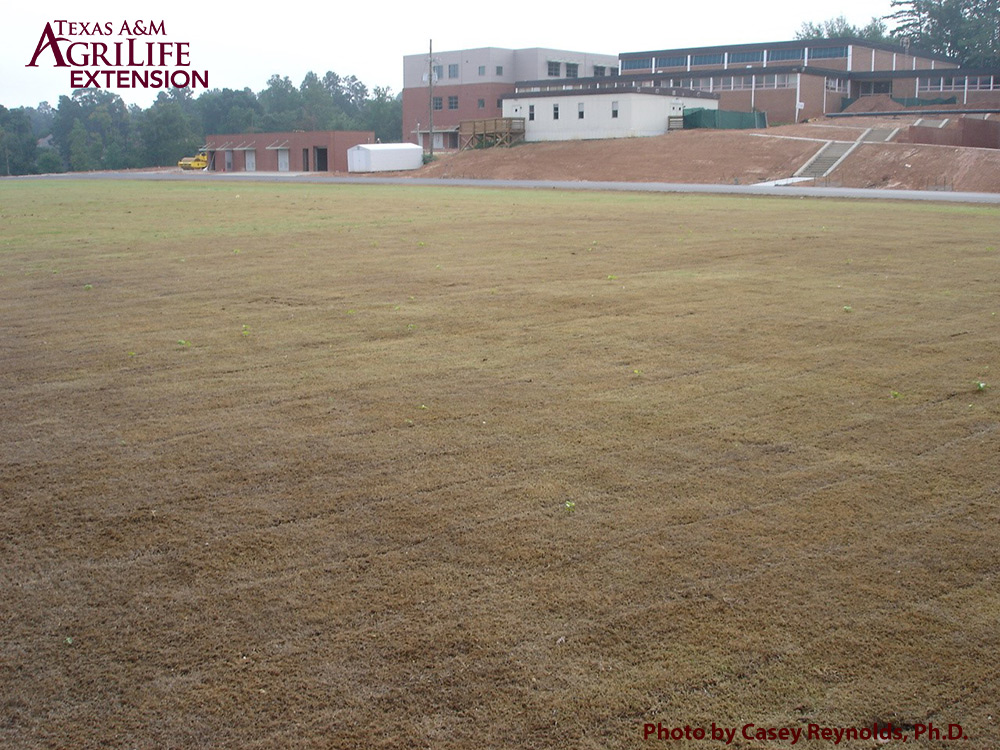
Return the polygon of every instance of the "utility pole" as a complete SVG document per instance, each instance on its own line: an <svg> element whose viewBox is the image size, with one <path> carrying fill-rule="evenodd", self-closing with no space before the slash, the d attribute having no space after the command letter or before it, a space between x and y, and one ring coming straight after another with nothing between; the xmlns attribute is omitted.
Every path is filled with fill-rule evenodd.
<svg viewBox="0 0 1000 750"><path fill-rule="evenodd" d="M433 42L431 38L429 42L428 69L429 97L429 156L433 160L434 150L434 144L433 91L434 82L433 67Z"/></svg>

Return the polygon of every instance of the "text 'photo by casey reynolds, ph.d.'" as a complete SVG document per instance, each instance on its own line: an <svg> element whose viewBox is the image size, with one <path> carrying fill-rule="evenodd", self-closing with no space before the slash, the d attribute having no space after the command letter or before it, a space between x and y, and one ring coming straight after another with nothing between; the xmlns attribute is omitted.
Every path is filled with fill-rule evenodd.
<svg viewBox="0 0 1000 750"><path fill-rule="evenodd" d="M165 21L81 21L58 19L46 23L27 67L50 64L54 67L68 69L70 87L74 89L89 88L111 88L161 89L208 88L208 71L192 69L189 42L165 41L167 31Z"/></svg>
<svg viewBox="0 0 1000 750"><path fill-rule="evenodd" d="M831 727L814 724L809 724L803 727L765 727L750 723L739 726L723 726L713 723L708 727L686 725L682 726L670 726L659 722L643 724L642 735L644 740L676 741L691 740L707 740L728 745L738 739L794 745L801 741L818 741L836 745L848 741L906 742L908 737L916 741L921 739L941 742L970 739L959 724L936 725L932 723L897 726L890 724L877 723L869 727Z"/></svg>

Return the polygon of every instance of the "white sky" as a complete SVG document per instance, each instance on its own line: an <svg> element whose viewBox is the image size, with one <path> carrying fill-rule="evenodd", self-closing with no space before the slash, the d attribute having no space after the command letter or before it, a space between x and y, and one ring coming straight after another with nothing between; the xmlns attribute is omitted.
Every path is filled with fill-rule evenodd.
<svg viewBox="0 0 1000 750"><path fill-rule="evenodd" d="M682 47L791 40L803 21L819 22L840 14L859 27L890 11L890 0L842 0L835 6L790 0L761 3L725 0L707 4L641 0L625 3L582 4L575 14L566 3L515 5L449 3L447 14L440 10L444 5L397 2L352 3L341 9L338 4L295 1L262 4L210 3L185 0L145 5L114 0L9 3L0 21L0 106L35 106L46 100L55 108L60 95L71 95L68 68L53 68L51 53L44 53L45 67L27 68L47 21L111 22L115 35L88 39L110 43L124 39L117 34L124 20L164 22L167 36L147 37L142 41L188 42L192 70L208 71L209 87L262 90L271 74L287 75L297 87L310 69L321 76L328 70L358 77L369 88L388 85L396 94L402 89L402 55L424 53L431 38L437 51L490 46L510 48L547 47L608 54ZM114 89L127 103L147 107L156 98L157 90ZM500 7L511 8L506 18Z"/></svg>

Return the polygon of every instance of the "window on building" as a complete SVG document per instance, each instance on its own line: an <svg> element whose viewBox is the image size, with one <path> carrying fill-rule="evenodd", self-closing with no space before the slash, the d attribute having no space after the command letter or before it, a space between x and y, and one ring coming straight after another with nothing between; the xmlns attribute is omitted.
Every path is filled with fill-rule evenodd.
<svg viewBox="0 0 1000 750"><path fill-rule="evenodd" d="M443 102L442 97L433 97L432 102L432 106L434 110L438 111L443 109Z"/></svg>
<svg viewBox="0 0 1000 750"><path fill-rule="evenodd" d="M584 104L581 102L582 103L578 103L578 119L584 119Z"/></svg>
<svg viewBox="0 0 1000 750"><path fill-rule="evenodd" d="M457 110L459 106L458 95L453 95L448 97L448 110Z"/></svg>
<svg viewBox="0 0 1000 750"><path fill-rule="evenodd" d="M535 105L528 105L528 121L534 121L535 117Z"/></svg>
<svg viewBox="0 0 1000 750"><path fill-rule="evenodd" d="M579 65L576 63L566 63L566 78L578 78Z"/></svg>
<svg viewBox="0 0 1000 750"><path fill-rule="evenodd" d="M485 99L478 99L477 104L477 108L480 109L485 109Z"/></svg>
<svg viewBox="0 0 1000 750"><path fill-rule="evenodd" d="M478 75L481 76L485 76L486 67L485 65L481 65L479 66L478 67Z"/></svg>
<svg viewBox="0 0 1000 750"><path fill-rule="evenodd" d="M698 78L684 79L681 83L681 87L701 91L711 91L713 80L711 77L704 77L702 78Z"/></svg>
<svg viewBox="0 0 1000 750"><path fill-rule="evenodd" d="M734 52L730 53L728 58L729 64L752 63L759 62L763 62L763 53L762 49L757 51L752 51Z"/></svg>
<svg viewBox="0 0 1000 750"><path fill-rule="evenodd" d="M443 70L443 66L439 65L435 65L433 68L433 75L436 80L441 80L444 75Z"/></svg>
<svg viewBox="0 0 1000 750"><path fill-rule="evenodd" d="M657 68L680 67L687 67L687 55L678 55L674 56L657 57L655 61Z"/></svg>
<svg viewBox="0 0 1000 750"><path fill-rule="evenodd" d="M606 66L599 66L595 65L593 69L593 77L602 77L606 76Z"/></svg>
<svg viewBox="0 0 1000 750"><path fill-rule="evenodd" d="M559 105L557 104L553 104L553 120L558 120L559 118Z"/></svg>
<svg viewBox="0 0 1000 750"><path fill-rule="evenodd" d="M448 69L448 78L459 78L459 64L449 64Z"/></svg>
<svg viewBox="0 0 1000 750"><path fill-rule="evenodd" d="M776 75L771 75L757 76L757 88L780 89L796 87L796 74L778 74Z"/></svg>
<svg viewBox="0 0 1000 750"><path fill-rule="evenodd" d="M547 65L548 67L548 76L553 77L559 77L561 74L561 63L557 62L549 61Z"/></svg>
<svg viewBox="0 0 1000 750"><path fill-rule="evenodd" d="M502 76L503 74L503 66L496 66L496 75L498 76Z"/></svg>
<svg viewBox="0 0 1000 750"><path fill-rule="evenodd" d="M794 49L782 49L770 50L768 54L768 60L771 61L794 60L800 60L804 58L804 48L798 48Z"/></svg>
<svg viewBox="0 0 1000 750"><path fill-rule="evenodd" d="M498 97L496 105L498 109L502 108L502 99Z"/></svg>
<svg viewBox="0 0 1000 750"><path fill-rule="evenodd" d="M611 116L614 120L618 118L619 108L619 101L612 101L611 106Z"/></svg>
<svg viewBox="0 0 1000 750"><path fill-rule="evenodd" d="M621 66L622 70L642 70L651 68L651 58L637 58L633 59L625 59L621 61Z"/></svg>
<svg viewBox="0 0 1000 750"><path fill-rule="evenodd" d="M691 60L691 66L710 65L723 65L723 53L717 54L706 54L692 55Z"/></svg>
<svg viewBox="0 0 1000 750"><path fill-rule="evenodd" d="M847 46L841 46L839 47L815 48L811 48L809 52L810 59L847 58Z"/></svg>

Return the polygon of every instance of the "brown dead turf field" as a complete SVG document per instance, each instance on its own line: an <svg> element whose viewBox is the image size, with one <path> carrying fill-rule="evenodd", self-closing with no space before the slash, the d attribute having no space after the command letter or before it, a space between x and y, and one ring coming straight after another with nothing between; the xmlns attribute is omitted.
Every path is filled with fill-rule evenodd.
<svg viewBox="0 0 1000 750"><path fill-rule="evenodd" d="M722 742L643 740L643 726L868 728L878 721L904 727L908 747L999 748L1000 646L1000 212L993 207L807 200L358 186L4 181L0 191L0 746L15 748L549 748L726 747ZM925 724L961 726L966 742L913 741ZM790 747L741 738L728 748ZM833 740L817 738L794 747L834 748ZM868 740L840 742L838 749L881 746Z"/></svg>

